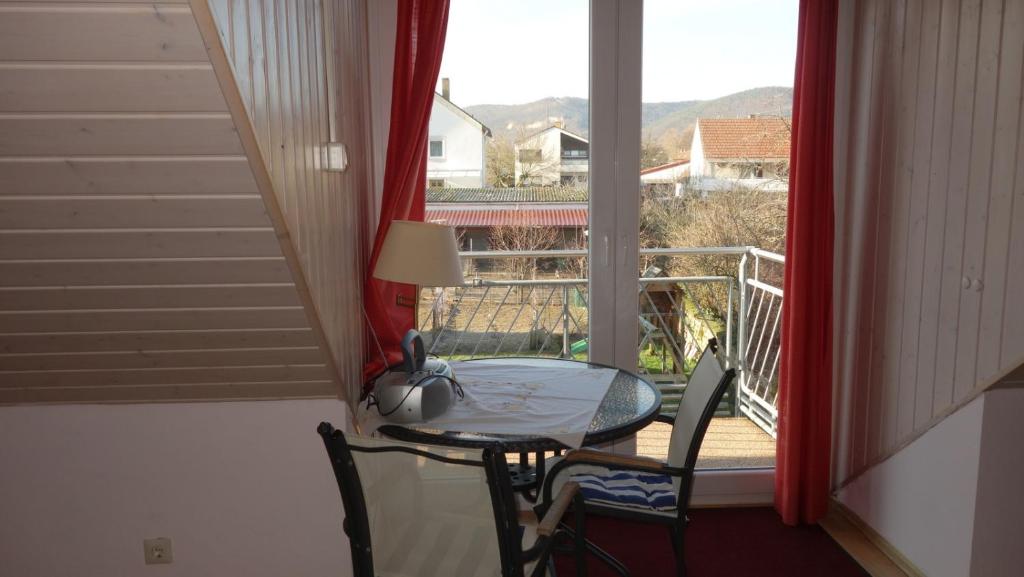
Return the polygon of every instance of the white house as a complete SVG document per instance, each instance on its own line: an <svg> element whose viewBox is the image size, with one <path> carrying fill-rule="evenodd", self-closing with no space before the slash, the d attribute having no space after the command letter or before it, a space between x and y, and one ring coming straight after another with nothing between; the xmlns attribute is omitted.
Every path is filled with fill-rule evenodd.
<svg viewBox="0 0 1024 577"><path fill-rule="evenodd" d="M586 138L568 131L559 125L555 125L527 137L516 143L514 148L515 156L514 172L517 185L522 186L586 186L588 181L589 163L589 142Z"/></svg>
<svg viewBox="0 0 1024 577"><path fill-rule="evenodd" d="M641 170L641 184L643 192L658 192L669 193L678 196L682 189L683 183L690 177L690 159L686 157L668 163Z"/></svg>
<svg viewBox="0 0 1024 577"><path fill-rule="evenodd" d="M491 137L491 130L464 110L451 102L449 81L446 77L442 82L442 93L435 94L429 124L428 163L427 170L427 185L431 187L466 187L477 188L485 185L486 150L486 139Z"/></svg>
<svg viewBox="0 0 1024 577"><path fill-rule="evenodd" d="M776 117L750 117L746 118L698 119L691 146L689 171L691 179L697 187L706 190L726 189L737 185L785 192L788 188L788 175L791 133L788 119Z"/></svg>

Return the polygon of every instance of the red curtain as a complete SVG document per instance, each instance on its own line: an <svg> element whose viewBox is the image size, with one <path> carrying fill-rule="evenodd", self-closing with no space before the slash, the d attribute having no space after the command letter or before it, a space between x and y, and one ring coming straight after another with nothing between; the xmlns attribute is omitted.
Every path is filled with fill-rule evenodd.
<svg viewBox="0 0 1024 577"><path fill-rule="evenodd" d="M832 309L834 218L833 211L833 127L838 0L800 0L794 96L784 289L779 397L778 443L775 488L776 507L786 524L813 523L827 510L830 480L832 358Z"/></svg>
<svg viewBox="0 0 1024 577"><path fill-rule="evenodd" d="M406 302L416 302L415 286L380 281L372 276L385 237L393 220L423 221L424 216L428 129L435 87L442 58L449 10L449 0L402 0L398 5L390 127L380 217L364 284L364 300L368 323L367 359L364 368L365 388L373 376L401 359L399 344L404 333L414 327L416 308L396 305L399 295ZM378 341L388 359L381 358Z"/></svg>

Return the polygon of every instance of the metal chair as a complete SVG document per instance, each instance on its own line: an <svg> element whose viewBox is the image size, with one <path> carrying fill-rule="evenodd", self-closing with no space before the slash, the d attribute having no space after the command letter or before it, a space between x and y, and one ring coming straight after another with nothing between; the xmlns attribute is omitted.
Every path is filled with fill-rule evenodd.
<svg viewBox="0 0 1024 577"><path fill-rule="evenodd" d="M350 543L354 577L466 576L510 577L543 576L551 566L550 555L554 542L572 533L577 552L578 575L585 575L583 532L584 506L575 483L565 483L539 524L531 512L526 519L520 518L513 493L505 456L500 446L483 449L460 449L420 445L344 434L325 421L317 427L326 447L340 491L346 517L343 526ZM559 522L573 500L577 503L575 532L560 527Z"/></svg>
<svg viewBox="0 0 1024 577"><path fill-rule="evenodd" d="M633 457L586 449L570 451L564 457L551 459L537 511L541 514L554 504L551 496L571 481L580 485L586 511L613 517L663 524L668 528L675 553L677 576L686 575L684 552L684 531L688 523L686 513L690 502L695 465L704 436L718 405L735 377L735 369L724 370L716 357L717 343L713 338L702 354L692 374L675 417L660 416L657 420L673 424L667 462L640 457ZM588 543L588 549L620 573L628 574L624 567L596 546Z"/></svg>

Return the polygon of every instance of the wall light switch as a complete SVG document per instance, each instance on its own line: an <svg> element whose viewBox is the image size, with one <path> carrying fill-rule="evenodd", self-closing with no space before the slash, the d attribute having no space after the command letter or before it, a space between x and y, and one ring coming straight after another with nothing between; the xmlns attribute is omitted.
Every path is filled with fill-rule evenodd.
<svg viewBox="0 0 1024 577"><path fill-rule="evenodd" d="M173 560L172 543L170 538L153 538L144 540L144 555L146 564L170 564Z"/></svg>
<svg viewBox="0 0 1024 577"><path fill-rule="evenodd" d="M347 149L343 143L334 142L330 142L325 145L324 151L325 157L324 162L324 166L326 170L334 172L342 172L346 170L348 163Z"/></svg>

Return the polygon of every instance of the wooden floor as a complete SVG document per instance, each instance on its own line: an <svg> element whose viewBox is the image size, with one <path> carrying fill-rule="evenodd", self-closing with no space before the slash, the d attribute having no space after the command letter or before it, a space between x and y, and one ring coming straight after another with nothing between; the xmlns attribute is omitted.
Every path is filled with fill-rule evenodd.
<svg viewBox="0 0 1024 577"><path fill-rule="evenodd" d="M698 468L728 468L775 467L775 440L751 421L743 417L734 418L716 418L712 420L704 440L698 462ZM637 434L637 451L639 455L662 459L666 459L671 429L670 424L654 423Z"/></svg>

